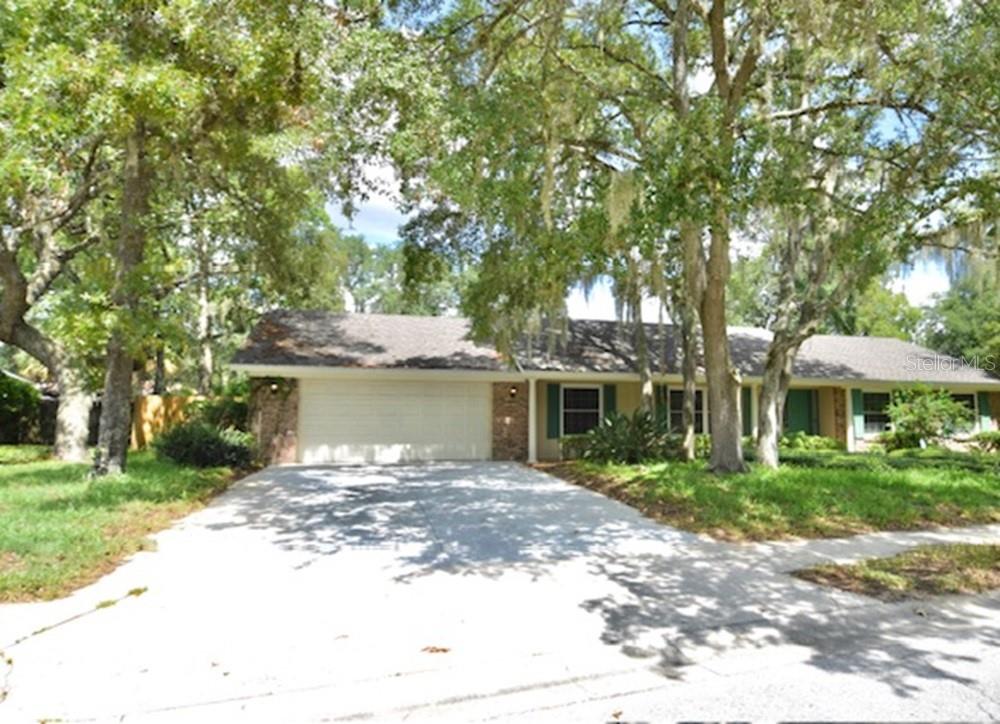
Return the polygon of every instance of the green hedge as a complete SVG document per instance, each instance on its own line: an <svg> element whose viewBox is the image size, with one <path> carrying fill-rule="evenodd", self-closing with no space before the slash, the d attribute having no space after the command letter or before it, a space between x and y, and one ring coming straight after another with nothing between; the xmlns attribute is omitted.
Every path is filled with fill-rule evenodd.
<svg viewBox="0 0 1000 724"><path fill-rule="evenodd" d="M40 404L40 395L35 387L0 372L0 443L17 444L27 441L38 422Z"/></svg>
<svg viewBox="0 0 1000 724"><path fill-rule="evenodd" d="M158 456L172 460L180 464L198 467L228 467L243 469L253 466L255 458L254 440L252 434L231 428L221 429L200 421L196 420L178 425L165 432L154 441L154 447Z"/></svg>

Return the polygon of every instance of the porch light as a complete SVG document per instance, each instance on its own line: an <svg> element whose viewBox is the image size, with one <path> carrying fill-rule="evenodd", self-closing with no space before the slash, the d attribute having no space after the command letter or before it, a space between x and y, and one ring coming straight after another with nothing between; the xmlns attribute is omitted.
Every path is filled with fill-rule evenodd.
<svg viewBox="0 0 1000 724"><path fill-rule="evenodd" d="M509 397L512 399L516 398L518 391L518 389L516 385L511 385L509 388Z"/></svg>
<svg viewBox="0 0 1000 724"><path fill-rule="evenodd" d="M277 383L272 383L270 386L270 392L275 395L278 391L279 387Z"/></svg>

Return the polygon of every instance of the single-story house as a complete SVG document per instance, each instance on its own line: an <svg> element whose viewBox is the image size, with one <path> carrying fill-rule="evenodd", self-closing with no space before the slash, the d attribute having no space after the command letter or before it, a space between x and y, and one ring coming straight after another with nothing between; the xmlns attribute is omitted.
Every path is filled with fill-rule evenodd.
<svg viewBox="0 0 1000 724"><path fill-rule="evenodd" d="M339 314L317 311L279 311L264 316L233 360L233 368L252 376L251 423L270 461L308 463L475 459L558 460L563 436L587 432L612 410L628 414L639 406L640 390L630 326L611 321L571 320L559 335L526 338L510 359L491 346L470 340L468 321L462 318L367 314ZM786 429L838 438L848 450L861 450L889 425L886 410L892 390L921 382L947 389L975 413L969 433L997 428L1000 415L1000 378L914 344L889 338L818 335L805 342L796 361L785 413ZM743 426L746 435L755 434L758 396L770 333L758 328L731 328L732 357L742 376ZM675 331L668 325L647 325L658 411L680 424L682 392ZM698 432L709 432L708 399L701 376L696 405Z"/></svg>

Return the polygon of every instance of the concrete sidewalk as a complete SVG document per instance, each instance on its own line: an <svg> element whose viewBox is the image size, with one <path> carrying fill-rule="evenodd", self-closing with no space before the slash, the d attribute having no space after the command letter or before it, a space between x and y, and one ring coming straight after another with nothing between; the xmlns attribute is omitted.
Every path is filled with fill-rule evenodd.
<svg viewBox="0 0 1000 724"><path fill-rule="evenodd" d="M793 579L786 571L825 560L845 560L892 553L919 542L1000 539L1000 526L959 531L883 534L850 539L751 545L724 544L656 524L624 505L516 464L480 463L355 468L287 467L267 470L241 483L211 506L157 536L158 551L140 554L101 581L59 602L0 606L0 646L12 659L0 721L275 721L426 720L627 721L723 718L810 719L987 719L1000 714L1000 596L890 605ZM32 636L34 631L77 615L70 621ZM98 602L116 599L114 607L96 609Z"/></svg>

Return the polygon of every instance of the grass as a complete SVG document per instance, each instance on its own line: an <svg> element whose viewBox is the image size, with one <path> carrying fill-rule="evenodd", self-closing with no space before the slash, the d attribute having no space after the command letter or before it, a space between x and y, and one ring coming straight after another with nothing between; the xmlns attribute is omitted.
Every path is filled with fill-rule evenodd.
<svg viewBox="0 0 1000 724"><path fill-rule="evenodd" d="M92 581L117 566L126 556L149 546L148 535L169 525L173 520L203 505L206 500L225 489L233 477L229 469L193 469L155 459L151 453L131 453L128 472L120 476L95 480L87 479L88 466L50 460L0 464L0 602L26 601L56 598ZM19 455L3 449L6 460Z"/></svg>
<svg viewBox="0 0 1000 724"><path fill-rule="evenodd" d="M798 571L793 574L805 580L889 601L947 594L973 594L1000 588L1000 545L953 544L922 546L891 557L871 559L848 565L826 564Z"/></svg>
<svg viewBox="0 0 1000 724"><path fill-rule="evenodd" d="M707 470L704 462L667 462L639 465L598 464L579 461L553 466L551 472L620 500L669 525L731 541L835 537L882 530L906 530L1000 522L1000 458L993 456L942 454L895 455L828 453L801 453L775 471L752 465L746 475L716 476Z"/></svg>
<svg viewBox="0 0 1000 724"><path fill-rule="evenodd" d="M0 445L0 465L19 464L42 461L50 457L51 453L51 447L40 445Z"/></svg>

